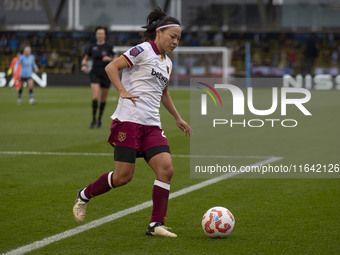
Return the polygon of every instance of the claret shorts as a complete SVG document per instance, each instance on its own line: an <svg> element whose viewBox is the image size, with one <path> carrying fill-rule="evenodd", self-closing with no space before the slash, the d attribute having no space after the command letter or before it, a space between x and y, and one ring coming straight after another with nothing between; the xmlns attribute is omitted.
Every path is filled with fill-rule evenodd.
<svg viewBox="0 0 340 255"><path fill-rule="evenodd" d="M131 122L122 122L118 120L113 120L111 127L111 133L109 137L108 141L115 149L115 160L118 161L133 163L135 162L136 157L144 157L147 162L154 156L162 152L166 152L170 153L169 145L166 137L163 130L157 126L148 126Z"/></svg>

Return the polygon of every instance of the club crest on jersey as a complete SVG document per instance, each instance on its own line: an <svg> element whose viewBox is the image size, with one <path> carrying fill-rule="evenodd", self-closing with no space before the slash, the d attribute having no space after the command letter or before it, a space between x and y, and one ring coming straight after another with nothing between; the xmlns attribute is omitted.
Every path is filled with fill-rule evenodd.
<svg viewBox="0 0 340 255"><path fill-rule="evenodd" d="M140 53L144 51L144 49L140 46L135 46L137 47L132 48L129 53L131 56L135 57L139 55Z"/></svg>
<svg viewBox="0 0 340 255"><path fill-rule="evenodd" d="M122 142L126 139L127 134L124 132L119 132L118 135L118 139L121 143Z"/></svg>
<svg viewBox="0 0 340 255"><path fill-rule="evenodd" d="M155 68L152 68L151 75L157 77L159 80L164 82L164 84L167 84L168 82L168 78L166 78L161 72L157 72L153 69Z"/></svg>

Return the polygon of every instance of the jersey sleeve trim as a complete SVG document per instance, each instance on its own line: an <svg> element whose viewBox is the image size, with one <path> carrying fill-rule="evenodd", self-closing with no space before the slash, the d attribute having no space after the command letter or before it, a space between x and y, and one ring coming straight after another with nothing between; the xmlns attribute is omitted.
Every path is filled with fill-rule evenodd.
<svg viewBox="0 0 340 255"><path fill-rule="evenodd" d="M124 54L120 56L126 61L130 68L131 67L133 66L133 64L128 57Z"/></svg>

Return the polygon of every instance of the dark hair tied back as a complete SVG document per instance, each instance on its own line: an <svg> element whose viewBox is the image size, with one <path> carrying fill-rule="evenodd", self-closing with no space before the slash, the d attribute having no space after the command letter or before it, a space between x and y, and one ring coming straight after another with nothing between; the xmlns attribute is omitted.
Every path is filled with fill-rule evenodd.
<svg viewBox="0 0 340 255"><path fill-rule="evenodd" d="M101 26L97 26L95 29L95 34L98 30L102 30L103 29L105 31L105 35L107 35L107 31L108 32L106 27Z"/></svg>
<svg viewBox="0 0 340 255"><path fill-rule="evenodd" d="M156 29L161 26L168 24L176 24L180 25L180 22L175 18L167 16L165 12L159 7L156 7L147 17L147 24L141 28L143 28L147 30L141 33L143 42L144 41L155 40L156 36Z"/></svg>

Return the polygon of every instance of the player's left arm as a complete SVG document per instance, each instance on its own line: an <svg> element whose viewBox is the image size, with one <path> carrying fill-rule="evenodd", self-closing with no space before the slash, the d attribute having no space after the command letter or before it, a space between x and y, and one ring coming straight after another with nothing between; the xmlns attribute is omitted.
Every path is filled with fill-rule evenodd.
<svg viewBox="0 0 340 255"><path fill-rule="evenodd" d="M32 54L33 60L32 62L33 68L36 73L39 72L39 69L35 61L35 56L33 55Z"/></svg>
<svg viewBox="0 0 340 255"><path fill-rule="evenodd" d="M114 48L112 48L112 50L108 56L105 56L101 59L105 62L110 62L114 60L118 57L116 53L114 52Z"/></svg>
<svg viewBox="0 0 340 255"><path fill-rule="evenodd" d="M110 62L114 60L114 58L110 56L104 56L102 59L103 62Z"/></svg>
<svg viewBox="0 0 340 255"><path fill-rule="evenodd" d="M168 90L168 86L165 86L167 87L163 90L163 94L161 100L162 103L169 113L175 118L177 126L183 131L184 131L186 136L191 136L192 132L191 128L181 117L172 101L170 94Z"/></svg>

